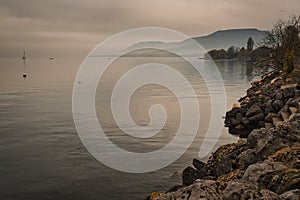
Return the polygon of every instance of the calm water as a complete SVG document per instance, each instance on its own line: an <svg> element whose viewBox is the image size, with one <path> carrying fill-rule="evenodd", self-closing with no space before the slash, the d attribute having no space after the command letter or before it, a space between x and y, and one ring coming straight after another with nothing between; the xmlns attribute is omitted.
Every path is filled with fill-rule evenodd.
<svg viewBox="0 0 300 200"><path fill-rule="evenodd" d="M6 59L0 58L0 65L0 194L0 199L86 199L102 199L142 199L153 191L163 191L181 182L181 176L173 173L182 171L186 166L190 164L192 159L198 156L199 147L206 129L208 121L206 116L201 120L201 124L197 138L189 150L178 160L170 166L155 172L142 174L132 174L124 173L111 169L94 159L83 146L76 132L72 115L72 89L76 73L82 60L66 59L57 59L52 61L40 58L28 60L26 71L29 77L24 80L21 76L23 72L22 59ZM149 58L123 58L113 64L111 69L102 81L106 86L97 88L96 105L97 113L108 134L114 142L124 149L137 152L148 152L160 148L170 140L178 125L178 112L176 98L167 90L158 86L149 86L137 91L135 96L132 100L131 107L132 114L137 123L143 124L147 122L147 108L154 103L160 103L165 106L167 111L171 113L168 117L167 124L160 134L149 140L136 140L122 134L120 130L114 124L108 109L110 100L109 96L115 77L119 76L124 70L128 70L128 66L149 62ZM228 104L228 109L240 96L244 95L251 79L244 66L236 62L218 62L218 67L223 77L226 88ZM200 106L206 114L209 97L203 80L188 66L182 60L174 58L157 58L157 61L174 66L180 70L193 85L200 100ZM225 128L217 144L219 145L235 141L234 137L230 136ZM223 124L216 124L217 127Z"/></svg>

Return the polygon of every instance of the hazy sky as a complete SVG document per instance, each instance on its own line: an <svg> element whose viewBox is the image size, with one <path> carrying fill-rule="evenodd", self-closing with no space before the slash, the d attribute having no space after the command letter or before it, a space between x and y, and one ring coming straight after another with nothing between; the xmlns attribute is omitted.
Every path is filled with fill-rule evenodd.
<svg viewBox="0 0 300 200"><path fill-rule="evenodd" d="M85 56L93 47L106 38L116 33L132 28L150 26L156 26L174 29L191 36L196 36L205 35L220 29L241 28L255 27L261 29L270 29L278 18L285 19L292 15L296 15L300 14L300 0L146 0L52 0L0 0L0 57L19 57L23 50L27 50L32 57L39 56Z"/></svg>

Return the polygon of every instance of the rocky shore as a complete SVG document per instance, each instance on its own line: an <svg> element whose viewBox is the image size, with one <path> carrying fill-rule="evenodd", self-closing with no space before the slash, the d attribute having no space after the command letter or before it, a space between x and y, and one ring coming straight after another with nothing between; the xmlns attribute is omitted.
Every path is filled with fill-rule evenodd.
<svg viewBox="0 0 300 200"><path fill-rule="evenodd" d="M193 160L192 166L187 167L182 173L182 185L175 186L165 193L154 192L146 199L157 200L183 199L187 200L206 199L222 199L226 200L251 199L261 199L296 200L300 199L300 76L287 76L279 71L274 71L265 75L259 80L252 83L252 87L247 90L247 95L239 99L239 103L226 113L225 124L229 128L229 132L242 138L236 143L224 145L218 148L210 157L206 163L196 159Z"/></svg>

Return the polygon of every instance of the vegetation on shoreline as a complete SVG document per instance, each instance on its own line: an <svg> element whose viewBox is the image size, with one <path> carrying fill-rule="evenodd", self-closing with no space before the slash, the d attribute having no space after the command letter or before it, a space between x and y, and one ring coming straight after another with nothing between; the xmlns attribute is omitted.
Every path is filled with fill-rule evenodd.
<svg viewBox="0 0 300 200"><path fill-rule="evenodd" d="M206 57L210 57L214 60L223 60L232 59L245 60L249 61L249 64L260 68L271 67L275 69L282 70L287 74L293 73L294 69L300 62L300 15L298 16L291 16L289 20L285 21L279 20L277 21L272 29L268 31L262 41L257 41L257 48L254 48L254 43L253 38L249 37L246 48L242 47L243 48L231 46L227 50L221 49L214 49L207 52ZM294 73L296 75L298 73Z"/></svg>

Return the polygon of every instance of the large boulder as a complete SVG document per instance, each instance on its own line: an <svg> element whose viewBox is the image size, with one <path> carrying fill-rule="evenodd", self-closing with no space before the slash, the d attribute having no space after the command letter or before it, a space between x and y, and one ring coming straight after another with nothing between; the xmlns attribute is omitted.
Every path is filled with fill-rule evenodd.
<svg viewBox="0 0 300 200"><path fill-rule="evenodd" d="M218 186L215 181L209 180L197 180L191 185L184 188L182 188L174 192L169 192L165 194L159 196L155 198L152 199L155 200L173 200L177 199L186 200L210 199L217 200L221 200L222 198L220 194L219 194L217 190Z"/></svg>
<svg viewBox="0 0 300 200"><path fill-rule="evenodd" d="M241 180L234 180L229 182L227 186L223 192L223 200L239 200L243 199L247 200L264 199L279 199L278 195L271 191L265 190L261 190L254 184L250 182L243 180L239 179Z"/></svg>

